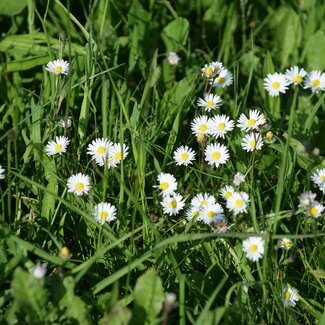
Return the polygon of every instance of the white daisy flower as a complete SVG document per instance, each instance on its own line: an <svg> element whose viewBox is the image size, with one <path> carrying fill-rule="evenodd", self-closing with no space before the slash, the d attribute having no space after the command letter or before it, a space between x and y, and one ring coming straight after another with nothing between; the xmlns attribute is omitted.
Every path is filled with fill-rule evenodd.
<svg viewBox="0 0 325 325"><path fill-rule="evenodd" d="M224 211L220 204L218 203L208 203L202 207L200 211L200 213L199 220L205 222L203 223L208 224L223 220L224 220Z"/></svg>
<svg viewBox="0 0 325 325"><path fill-rule="evenodd" d="M290 84L298 85L302 83L303 79L306 75L307 73L302 67L300 70L298 66L294 66L289 69L287 69L285 75Z"/></svg>
<svg viewBox="0 0 325 325"><path fill-rule="evenodd" d="M188 166L186 165L192 164L192 161L195 160L195 153L192 149L187 146L181 146L175 150L173 156L174 160L175 160L177 165L183 165Z"/></svg>
<svg viewBox="0 0 325 325"><path fill-rule="evenodd" d="M198 220L200 213L200 208L192 206L191 207L187 209L185 215L186 213L186 219L189 221L193 220L191 219L196 219Z"/></svg>
<svg viewBox="0 0 325 325"><path fill-rule="evenodd" d="M325 207L318 202L319 201L315 201L305 210L306 215L314 218L318 218L323 212L325 208Z"/></svg>
<svg viewBox="0 0 325 325"><path fill-rule="evenodd" d="M90 184L90 180L89 176L79 173L77 174L73 175L68 179L67 184L68 188L68 192L71 192L79 196L84 195L82 194L87 194L91 188Z"/></svg>
<svg viewBox="0 0 325 325"><path fill-rule="evenodd" d="M285 307L291 307L295 306L297 301L299 301L299 297L297 289L293 288L288 285L287 285L283 287L281 295L282 299L283 302Z"/></svg>
<svg viewBox="0 0 325 325"><path fill-rule="evenodd" d="M191 127L192 133L196 135L199 134L207 134L209 133L208 124L209 119L208 116L204 115L203 115L196 117L191 123Z"/></svg>
<svg viewBox="0 0 325 325"><path fill-rule="evenodd" d="M212 94L206 93L208 94L205 94L203 99L201 98L198 99L197 105L203 108L205 111L210 112L215 109L219 107L222 103L220 96Z"/></svg>
<svg viewBox="0 0 325 325"><path fill-rule="evenodd" d="M262 238L258 237L248 237L248 238L244 240L242 244L242 248L246 255L247 259L251 260L252 261L256 261L263 257L264 251L264 241Z"/></svg>
<svg viewBox="0 0 325 325"><path fill-rule="evenodd" d="M325 89L325 73L323 73L320 71L319 71L314 70L307 74L304 84L304 89L306 89L311 88L312 92L317 93L320 91L318 90L324 91Z"/></svg>
<svg viewBox="0 0 325 325"><path fill-rule="evenodd" d="M0 180L5 178L5 170L0 164Z"/></svg>
<svg viewBox="0 0 325 325"><path fill-rule="evenodd" d="M293 244L292 240L287 238L282 238L280 241L280 247L284 250L290 250L292 248Z"/></svg>
<svg viewBox="0 0 325 325"><path fill-rule="evenodd" d="M45 151L49 156L57 154L61 155L61 154L66 152L66 149L70 141L67 137L63 136L57 136L54 142L53 140L52 140L48 142L48 143L46 146Z"/></svg>
<svg viewBox="0 0 325 325"><path fill-rule="evenodd" d="M243 183L245 182L245 175L239 172L237 172L234 176L233 183L234 185L239 186Z"/></svg>
<svg viewBox="0 0 325 325"><path fill-rule="evenodd" d="M56 74L54 75L59 75L63 74L67 75L69 71L69 64L68 62L63 60L64 59L56 59L58 60L50 61L46 66L46 70L50 72Z"/></svg>
<svg viewBox="0 0 325 325"><path fill-rule="evenodd" d="M226 146L218 143L216 144L210 144L206 147L205 152L205 159L209 165L216 166L214 167L219 167L219 165L224 164L228 161L229 157L229 152Z"/></svg>
<svg viewBox="0 0 325 325"><path fill-rule="evenodd" d="M255 150L259 150L262 148L263 144L262 137L260 134L254 132L250 132L252 133L246 134L241 143L242 148L248 152L251 152Z"/></svg>
<svg viewBox="0 0 325 325"><path fill-rule="evenodd" d="M319 169L311 175L311 179L315 185L317 185L322 192L325 193L325 169Z"/></svg>
<svg viewBox="0 0 325 325"><path fill-rule="evenodd" d="M182 195L181 195L177 193L173 193L173 194L169 196L169 195L164 197L162 202L161 203L161 204L163 208L163 212L171 216L173 215L177 215L183 208L185 205L184 199L183 199Z"/></svg>
<svg viewBox="0 0 325 325"><path fill-rule="evenodd" d="M170 64L173 65L177 65L179 63L180 59L180 58L176 52L170 52L168 55L167 59Z"/></svg>
<svg viewBox="0 0 325 325"><path fill-rule="evenodd" d="M202 69L201 68L202 76L208 79L212 78L213 77L221 71L223 67L223 64L220 62L215 62L217 61L207 64L206 63Z"/></svg>
<svg viewBox="0 0 325 325"><path fill-rule="evenodd" d="M263 114L260 113L256 110L250 110L249 112L249 116L248 118L242 113L239 118L237 122L237 126L242 130L250 131L253 130L257 130L258 128L266 123L266 120Z"/></svg>
<svg viewBox="0 0 325 325"><path fill-rule="evenodd" d="M308 206L312 205L312 204L315 200L317 195L314 193L310 191L308 191L300 194L298 198L299 200L299 207L307 208Z"/></svg>
<svg viewBox="0 0 325 325"><path fill-rule="evenodd" d="M217 220L214 224L215 230L215 232L220 233L226 233L230 227L227 223L225 219L219 219L221 220Z"/></svg>
<svg viewBox="0 0 325 325"><path fill-rule="evenodd" d="M288 88L289 82L284 74L280 73L276 73L272 74L268 74L266 78L264 78L264 88L268 91L269 95L273 97L275 96L279 96L280 92L285 93Z"/></svg>
<svg viewBox="0 0 325 325"><path fill-rule="evenodd" d="M207 193L202 194L201 192L194 197L192 198L191 203L190 203L192 207L199 209L203 207L209 203L210 204L215 204L216 202L216 201L215 197Z"/></svg>
<svg viewBox="0 0 325 325"><path fill-rule="evenodd" d="M58 123L58 126L65 128L70 128L72 124L72 120L71 116L69 116L65 119L61 119Z"/></svg>
<svg viewBox="0 0 325 325"><path fill-rule="evenodd" d="M220 74L220 73L223 69L223 63L218 61L215 61L211 62L211 64L213 67L214 74Z"/></svg>
<svg viewBox="0 0 325 325"><path fill-rule="evenodd" d="M177 182L175 178L172 174L166 173L161 173L157 176L159 184L154 186L160 189L163 196L168 196L173 194L177 189Z"/></svg>
<svg viewBox="0 0 325 325"><path fill-rule="evenodd" d="M248 204L250 200L248 194L245 192L234 192L227 200L227 208L236 215L240 213L247 213L247 204Z"/></svg>
<svg viewBox="0 0 325 325"><path fill-rule="evenodd" d="M214 87L219 87L223 88L232 84L233 82L233 76L231 72L230 72L226 69L222 69L217 77L211 82L211 86Z"/></svg>
<svg viewBox="0 0 325 325"><path fill-rule="evenodd" d="M234 129L234 121L232 120L227 116L223 114L221 115L217 115L208 120L208 124L209 134L217 138L219 137L224 139L226 134Z"/></svg>
<svg viewBox="0 0 325 325"><path fill-rule="evenodd" d="M93 157L90 159L95 160L95 162L100 166L104 166L105 163L107 159L110 148L112 148L113 144L112 142L105 138L98 138L94 140L88 145L87 150L87 154L91 155Z"/></svg>
<svg viewBox="0 0 325 325"><path fill-rule="evenodd" d="M116 211L117 211L115 206L105 202L101 202L94 207L94 212L92 213L94 217L94 219L100 223L102 226L105 222L109 222L116 219Z"/></svg>
<svg viewBox="0 0 325 325"><path fill-rule="evenodd" d="M235 191L234 187L230 186L231 185L227 185L222 188L221 188L220 192L222 197L226 200L228 200L235 192Z"/></svg>
<svg viewBox="0 0 325 325"><path fill-rule="evenodd" d="M121 160L126 158L127 157L129 148L124 143L123 146L123 150L120 143L115 143L109 148L108 153L107 166L108 168L115 167L122 162L121 161Z"/></svg>

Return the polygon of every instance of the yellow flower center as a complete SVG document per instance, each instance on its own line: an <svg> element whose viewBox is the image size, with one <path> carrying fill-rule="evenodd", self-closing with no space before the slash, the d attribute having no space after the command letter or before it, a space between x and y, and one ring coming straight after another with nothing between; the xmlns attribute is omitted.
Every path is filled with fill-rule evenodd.
<svg viewBox="0 0 325 325"><path fill-rule="evenodd" d="M312 86L317 87L320 85L320 80L316 79L312 81Z"/></svg>
<svg viewBox="0 0 325 325"><path fill-rule="evenodd" d="M217 79L217 83L221 84L225 82L225 78L223 77L218 77Z"/></svg>
<svg viewBox="0 0 325 325"><path fill-rule="evenodd" d="M299 75L297 75L293 78L294 82L299 83L303 82L302 81L302 77Z"/></svg>
<svg viewBox="0 0 325 325"><path fill-rule="evenodd" d="M228 198L232 196L232 192L231 191L228 191L225 193L225 197Z"/></svg>
<svg viewBox="0 0 325 325"><path fill-rule="evenodd" d="M204 133L199 133L195 136L197 137L197 141L200 143L205 141L205 137Z"/></svg>
<svg viewBox="0 0 325 325"><path fill-rule="evenodd" d="M212 155L212 159L215 160L219 160L219 159L221 156L220 152L214 152Z"/></svg>
<svg viewBox="0 0 325 325"><path fill-rule="evenodd" d="M114 154L114 158L117 160L121 160L122 156L121 152L117 152Z"/></svg>
<svg viewBox="0 0 325 325"><path fill-rule="evenodd" d="M208 218L212 218L214 216L214 212L212 211L208 211L207 214Z"/></svg>
<svg viewBox="0 0 325 325"><path fill-rule="evenodd" d="M249 251L252 253L255 253L257 251L258 247L256 244L254 244L249 247Z"/></svg>
<svg viewBox="0 0 325 325"><path fill-rule="evenodd" d="M274 89L278 89L280 87L280 83L277 81L275 82L273 82L272 86Z"/></svg>
<svg viewBox="0 0 325 325"><path fill-rule="evenodd" d="M286 248L290 248L291 246L291 242L290 241L286 241L285 243L284 241L284 245Z"/></svg>
<svg viewBox="0 0 325 325"><path fill-rule="evenodd" d="M313 216L317 215L318 211L319 210L315 207L311 207L313 208L310 208L309 213L310 211L311 216Z"/></svg>
<svg viewBox="0 0 325 325"><path fill-rule="evenodd" d="M235 206L237 207L241 207L245 204L244 203L243 199L237 199L235 202Z"/></svg>
<svg viewBox="0 0 325 325"><path fill-rule="evenodd" d="M106 151L104 146L99 146L97 149L97 153L100 154L104 154L105 152Z"/></svg>
<svg viewBox="0 0 325 325"><path fill-rule="evenodd" d="M193 212L192 213L192 217L194 218L198 216L199 214L199 212L195 211Z"/></svg>
<svg viewBox="0 0 325 325"><path fill-rule="evenodd" d="M204 132L205 131L207 130L207 125L206 124L202 124L199 126L199 130Z"/></svg>
<svg viewBox="0 0 325 325"><path fill-rule="evenodd" d="M255 125L256 121L253 119L248 119L247 123L249 127L250 126L251 127Z"/></svg>
<svg viewBox="0 0 325 325"><path fill-rule="evenodd" d="M172 202L171 200L169 204L170 208L172 208L173 209L177 207L177 202L174 200L172 200Z"/></svg>
<svg viewBox="0 0 325 325"><path fill-rule="evenodd" d="M213 72L213 71L211 67L207 67L205 70L205 73L206 77L210 78L208 77L212 76Z"/></svg>
<svg viewBox="0 0 325 325"><path fill-rule="evenodd" d="M206 102L206 106L210 108L214 106L214 102L210 100Z"/></svg>
<svg viewBox="0 0 325 325"><path fill-rule="evenodd" d="M189 154L187 153L182 153L181 156L182 161L183 160L187 160L189 158Z"/></svg>
<svg viewBox="0 0 325 325"><path fill-rule="evenodd" d="M108 212L107 211L103 211L102 213L101 211L100 218L100 219L105 220L106 220L108 216Z"/></svg>
<svg viewBox="0 0 325 325"><path fill-rule="evenodd" d="M250 146L251 148L255 148L256 145L256 141L254 140L250 142Z"/></svg>
<svg viewBox="0 0 325 325"><path fill-rule="evenodd" d="M167 182L162 182L160 185L160 189L163 190L164 190L168 189L169 185Z"/></svg>
<svg viewBox="0 0 325 325"><path fill-rule="evenodd" d="M57 152L61 152L63 148L61 144L56 144L54 148L55 151Z"/></svg>
<svg viewBox="0 0 325 325"><path fill-rule="evenodd" d="M83 183L80 182L75 185L75 189L78 191L82 191L84 188L85 187Z"/></svg>
<svg viewBox="0 0 325 325"><path fill-rule="evenodd" d="M225 124L223 123L219 123L218 126L218 130L222 130L221 131L225 129Z"/></svg>
<svg viewBox="0 0 325 325"><path fill-rule="evenodd" d="M206 199L205 201L204 199L200 204L201 207L205 206L207 203Z"/></svg>
<svg viewBox="0 0 325 325"><path fill-rule="evenodd" d="M272 139L273 137L273 132L272 131L268 131L266 134L266 136L268 139Z"/></svg>
<svg viewBox="0 0 325 325"><path fill-rule="evenodd" d="M289 291L285 291L284 290L283 295L284 300L289 300L291 296L291 293Z"/></svg>
<svg viewBox="0 0 325 325"><path fill-rule="evenodd" d="M325 180L325 175L321 175L319 176L321 180Z"/></svg>
<svg viewBox="0 0 325 325"><path fill-rule="evenodd" d="M54 70L56 73L61 73L62 71L62 67L60 66L56 66Z"/></svg>

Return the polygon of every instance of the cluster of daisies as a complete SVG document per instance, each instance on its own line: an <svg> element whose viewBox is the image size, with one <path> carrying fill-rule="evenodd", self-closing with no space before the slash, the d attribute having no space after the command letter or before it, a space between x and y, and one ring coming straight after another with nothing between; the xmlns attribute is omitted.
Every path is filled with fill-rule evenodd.
<svg viewBox="0 0 325 325"><path fill-rule="evenodd" d="M111 142L109 139L103 138L97 138L90 143L87 148L87 153L96 164L100 166L105 166L108 168L117 167L128 154L128 147L124 144ZM67 181L68 192L81 196L88 193L91 189L91 181L89 176L82 173L78 173L69 177ZM101 202L94 207L93 215L96 221L102 224L116 219L116 207L109 203L105 202ZM66 136L56 136L55 140L50 140L45 147L45 152L50 156L65 154L70 141ZM59 77L61 75L67 75L69 71L69 62L60 59L49 62L45 69ZM72 124L71 117L68 117L59 121L58 125L65 128L70 128Z"/></svg>
<svg viewBox="0 0 325 325"><path fill-rule="evenodd" d="M272 97L281 95L279 93L285 93L289 86L290 85L301 86L305 89L311 89L312 93L317 93L325 90L325 74L320 71L314 70L308 73L304 69L297 66L288 68L285 73L278 73L268 74L264 80L264 88Z"/></svg>

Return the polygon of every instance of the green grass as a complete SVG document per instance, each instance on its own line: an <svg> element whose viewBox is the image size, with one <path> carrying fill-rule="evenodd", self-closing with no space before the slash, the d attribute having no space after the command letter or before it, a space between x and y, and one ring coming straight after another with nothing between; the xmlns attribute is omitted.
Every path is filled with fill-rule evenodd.
<svg viewBox="0 0 325 325"><path fill-rule="evenodd" d="M324 196L309 180L316 168L325 168L324 115L324 93L313 94L307 89L292 87L279 97L270 97L262 86L267 73L281 72L295 64L305 69L325 71L325 5L320 0L290 1L165 1L115 0L77 1L13 1L0 5L0 164L6 171L0 186L0 317L2 324L232 324L325 324L325 233L324 214L317 219L306 216L298 205L298 194L310 190L317 193L317 200L324 204ZM201 76L201 67L212 61L220 61L234 74L234 82L230 87L214 90L224 101L219 111L235 120L253 108L264 114L276 140L259 151L247 153L241 149L242 132L237 128L224 139L231 157L227 164L214 169L203 161L205 144L199 144L191 131L191 121L202 113L195 103L210 86ZM186 198L186 208L195 194L207 192L215 196L223 207L230 227L226 233L218 233L214 227L186 219L184 210L176 216L165 215L160 204L161 196L154 187L161 172L174 174L178 182L178 191ZM103 137L128 146L129 154L117 168L99 167L87 153L87 147L94 139ZM231 183L237 170L248 175L240 188L251 196L247 212L236 216L227 210L219 192L223 186ZM253 235L265 239L264 257L256 262L248 261L242 249L242 241ZM80 172L90 176L92 189L88 194L80 197L67 192L67 178ZM94 206L100 202L109 202L117 207L117 219L102 226L92 216ZM188 145L196 151L196 161L191 166L176 166L172 152L181 145ZM63 156L47 156L44 146L58 135L66 135L71 141ZM48 62L62 57L70 63L69 75L58 78L44 69ZM282 287L287 283L298 289L300 298L295 307L285 308L281 297ZM47 274L42 280L32 276L35 265L47 263ZM293 239L294 247L288 251L280 250L278 243L282 237ZM166 59L170 51L176 51L182 59L177 66L171 66ZM58 127L58 121L72 117L72 128ZM176 294L176 300L170 307L164 302L169 293ZM72 255L65 260L59 252L66 246Z"/></svg>

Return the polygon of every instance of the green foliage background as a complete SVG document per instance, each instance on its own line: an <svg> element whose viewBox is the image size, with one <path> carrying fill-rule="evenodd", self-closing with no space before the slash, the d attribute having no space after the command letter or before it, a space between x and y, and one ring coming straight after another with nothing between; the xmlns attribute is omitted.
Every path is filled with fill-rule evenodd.
<svg viewBox="0 0 325 325"><path fill-rule="evenodd" d="M303 191L311 189L310 174L317 167L324 168L324 94L313 95L307 90L292 91L279 99L269 97L263 87L263 79L267 74L298 65L308 70L325 70L325 5L319 0L283 1L159 0L32 1L13 1L0 3L0 164L6 168L6 178L0 183L0 289L0 319L5 324L232 324L236 322L248 324L305 324L324 323L325 286L324 219L308 220L297 208L297 196ZM190 131L190 122L197 114L196 99L203 94L205 85L200 75L203 64L220 60L235 76L233 88L220 91L227 115L236 120L240 113L256 107L266 116L278 140L253 159L240 149L240 133L235 131L228 143L233 153L231 163L219 169L175 168L171 154L182 143L201 150ZM250 173L245 190L250 193L252 202L248 213L230 221L236 225L225 234L216 234L210 227L184 222L184 217L171 218L162 214L158 194L153 190L158 172L173 172L187 200L201 191L216 194L224 184L229 184L237 170ZM87 146L96 137L107 137L113 141L128 143L130 154L119 169L100 169L86 156ZM242 240L250 234L263 231L267 245L263 262L255 264L246 261L241 248ZM77 171L90 175L94 186L91 195L82 198L67 194L66 179ZM110 201L119 208L117 222L101 227L91 217L93 205L101 201ZM67 155L52 159L45 154L44 145L56 135L67 135L71 141ZM61 57L71 62L71 72L59 82L43 68L48 62ZM298 288L301 298L296 308L284 309L281 299L281 287L288 282ZM296 242L293 251L281 253L275 245L285 235ZM40 281L30 274L37 263L47 263L47 276ZM176 51L182 59L177 67L170 66L166 59L168 51ZM176 293L177 301L171 310L163 303L168 292ZM64 130L57 126L58 120L72 116L73 128ZM65 245L73 256L68 260L62 259L58 254ZM315 147L319 149L320 155L312 154Z"/></svg>

